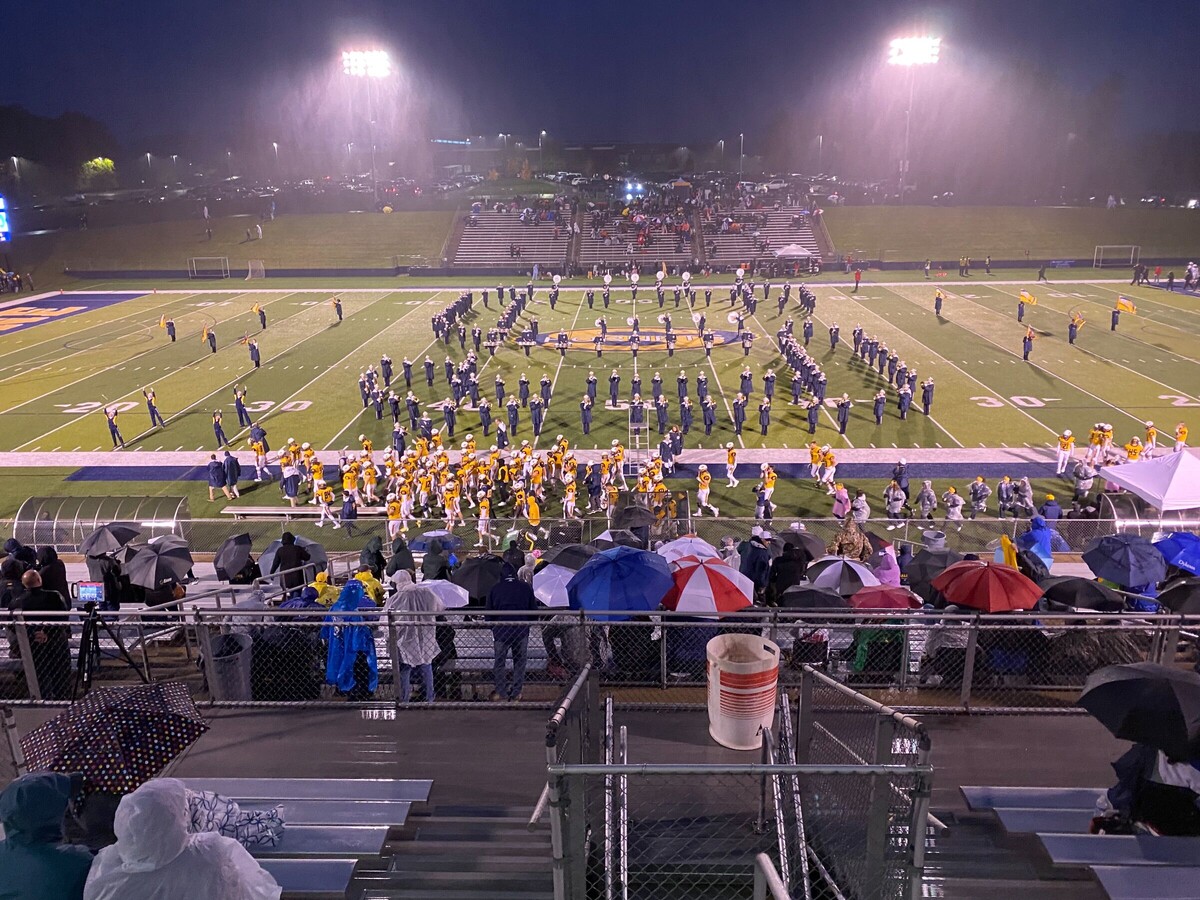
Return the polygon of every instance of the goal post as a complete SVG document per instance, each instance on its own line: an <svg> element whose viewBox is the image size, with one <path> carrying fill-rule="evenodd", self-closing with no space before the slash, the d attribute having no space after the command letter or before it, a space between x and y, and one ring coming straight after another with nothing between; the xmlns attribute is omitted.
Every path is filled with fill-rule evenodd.
<svg viewBox="0 0 1200 900"><path fill-rule="evenodd" d="M190 278L230 278L229 262L227 257L194 257L188 259L188 272Z"/></svg>
<svg viewBox="0 0 1200 900"><path fill-rule="evenodd" d="M1138 264L1140 257L1140 245L1096 245L1094 255L1093 268L1113 267L1130 267Z"/></svg>
<svg viewBox="0 0 1200 900"><path fill-rule="evenodd" d="M266 278L264 260L258 260L248 260L248 266L246 280Z"/></svg>

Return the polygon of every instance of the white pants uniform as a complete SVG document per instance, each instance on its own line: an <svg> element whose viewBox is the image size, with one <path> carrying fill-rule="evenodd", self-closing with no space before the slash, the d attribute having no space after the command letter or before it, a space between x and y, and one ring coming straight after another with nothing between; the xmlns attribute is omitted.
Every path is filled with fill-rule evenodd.
<svg viewBox="0 0 1200 900"><path fill-rule="evenodd" d="M400 531L401 523L401 519L389 519L387 522L387 532L389 540L395 540Z"/></svg>
<svg viewBox="0 0 1200 900"><path fill-rule="evenodd" d="M1073 456L1071 449L1066 450L1059 448L1057 451L1057 467L1056 474L1061 475L1065 473L1069 467Z"/></svg>
<svg viewBox="0 0 1200 900"><path fill-rule="evenodd" d="M735 464L726 464L727 487L736 487L740 482L734 477L735 468Z"/></svg>

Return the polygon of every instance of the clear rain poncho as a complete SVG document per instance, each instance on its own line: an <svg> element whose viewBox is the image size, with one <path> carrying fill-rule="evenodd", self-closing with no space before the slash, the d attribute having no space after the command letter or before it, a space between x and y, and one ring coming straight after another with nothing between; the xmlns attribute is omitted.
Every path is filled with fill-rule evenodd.
<svg viewBox="0 0 1200 900"><path fill-rule="evenodd" d="M84 900L190 900L280 900L281 888L238 842L215 833L190 834L188 830L190 818L186 786L176 779L153 779L122 799L113 820L117 843L102 850L93 863L84 892Z"/></svg>

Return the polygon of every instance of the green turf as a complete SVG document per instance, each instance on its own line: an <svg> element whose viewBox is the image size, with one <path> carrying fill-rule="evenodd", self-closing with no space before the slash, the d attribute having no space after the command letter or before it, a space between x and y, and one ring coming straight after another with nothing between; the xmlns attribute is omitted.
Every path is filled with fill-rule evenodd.
<svg viewBox="0 0 1200 900"><path fill-rule="evenodd" d="M357 372L387 352L399 368L404 354L415 360L414 392L424 403L442 402L449 392L440 367L445 356L463 357L456 339L449 348L433 343L429 318L453 298L454 291L373 291L344 294L345 321L336 324L326 294L280 290L195 295L158 293L10 335L0 343L0 413L4 421L0 449L93 450L110 446L100 405L123 402L122 432L132 448L197 451L212 447L211 410L222 407L229 437L244 443L232 407L233 384L247 385L254 414L265 421L276 442L290 435L330 450L354 445L359 433L370 434L379 447L389 443L391 422L362 409L357 389ZM1064 427L1083 433L1094 421L1110 421L1124 441L1149 417L1166 428L1196 407L1200 374L1194 342L1200 316L1191 297L1143 288L1088 283L1064 290L1028 284L1042 301L1025 318L1041 335L1029 364L1020 360L1022 326L1014 320L1018 284L1002 285L973 280L950 284L942 318L934 317L929 284L864 285L859 292L819 286L812 353L826 369L830 399L846 391L856 403L846 437L838 436L830 409L822 416L815 439L840 447L1047 446ZM686 445L711 449L734 438L727 410L744 364L757 375L742 446L803 448L809 439L800 410L787 404L791 394L772 338L784 319L769 302L748 324L760 337L748 359L735 344L716 348L710 361L701 350L645 351L636 362L648 397L653 372L662 372L672 422L677 421L675 378L685 368L693 396L696 372L705 369L718 408L719 426L709 438L695 428ZM634 362L627 350L570 351L564 360L551 347L534 347L529 358L510 345L494 358L481 354L480 386L498 420L505 410L494 402L494 378L499 373L514 394L520 373L527 373L535 390L543 372L555 381L554 399L544 425L543 446L561 431L588 449L628 435L625 411L604 409L610 371L621 370L621 401L628 399ZM914 411L903 423L896 415L894 389L881 427L872 420L869 400L886 380L850 354L850 332L856 323L894 349L922 379L933 375L938 388L931 418ZM603 308L587 309L580 291L569 289L552 312L542 290L535 306L543 332L590 327ZM758 434L756 409L766 368L781 373L768 437ZM579 433L578 404L589 369L601 381L592 434L585 439ZM169 427L143 433L148 421L140 391L153 383ZM1118 333L1108 331L1108 315L1120 289L1139 304L1139 316L1125 315ZM1065 340L1066 313L1074 308L1091 320L1073 348ZM659 313L652 292L641 291L636 308L647 331ZM728 302L717 291L707 317L714 328L727 328ZM625 290L606 315L614 328L635 310ZM258 336L263 367L253 371L240 338ZM164 312L176 318L180 340L171 345L156 324ZM486 330L498 317L494 297L489 311L477 304L472 320ZM667 306L681 335L691 330L687 308L676 310L668 294ZM420 364L427 352L438 366L433 389L425 386ZM221 349L213 355L199 339L203 325L215 327ZM268 311L269 329L261 335L250 305L257 301ZM829 350L827 327L836 319L843 335L837 352ZM465 410L458 419L461 432L479 431L477 415ZM526 410L514 438L532 438Z"/></svg>
<svg viewBox="0 0 1200 900"><path fill-rule="evenodd" d="M982 273L982 262L989 254L995 259L1024 259L1027 250L1031 260L1073 258L1090 266L1096 245L1140 244L1142 257L1176 257L1194 255L1200 236L1200 211L1181 209L1139 209L992 207L834 207L824 211L825 223L839 252L888 261L922 261L928 257L956 269L958 256L972 256Z"/></svg>
<svg viewBox="0 0 1200 900"><path fill-rule="evenodd" d="M255 217L240 216L212 219L213 239L207 240L202 219L101 228L16 237L9 253L33 273L37 286L59 286L54 278L65 269L186 269L189 257L227 257L233 277L245 277L248 259L263 259L267 268L372 267L383 268L438 258L448 234L454 214L448 211L377 214L359 213L281 216L263 224L264 239L247 241L244 232L259 223Z"/></svg>

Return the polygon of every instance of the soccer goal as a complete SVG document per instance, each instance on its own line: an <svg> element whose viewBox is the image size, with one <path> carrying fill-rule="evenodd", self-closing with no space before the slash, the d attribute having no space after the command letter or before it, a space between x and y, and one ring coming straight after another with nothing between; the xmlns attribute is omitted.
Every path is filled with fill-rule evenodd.
<svg viewBox="0 0 1200 900"><path fill-rule="evenodd" d="M1140 257L1140 245L1097 245L1095 248L1093 268L1111 267L1130 267L1138 264Z"/></svg>
<svg viewBox="0 0 1200 900"><path fill-rule="evenodd" d="M229 262L227 257L195 257L188 260L189 278L230 278Z"/></svg>
<svg viewBox="0 0 1200 900"><path fill-rule="evenodd" d="M265 265L264 260L249 260L246 280L265 278Z"/></svg>

